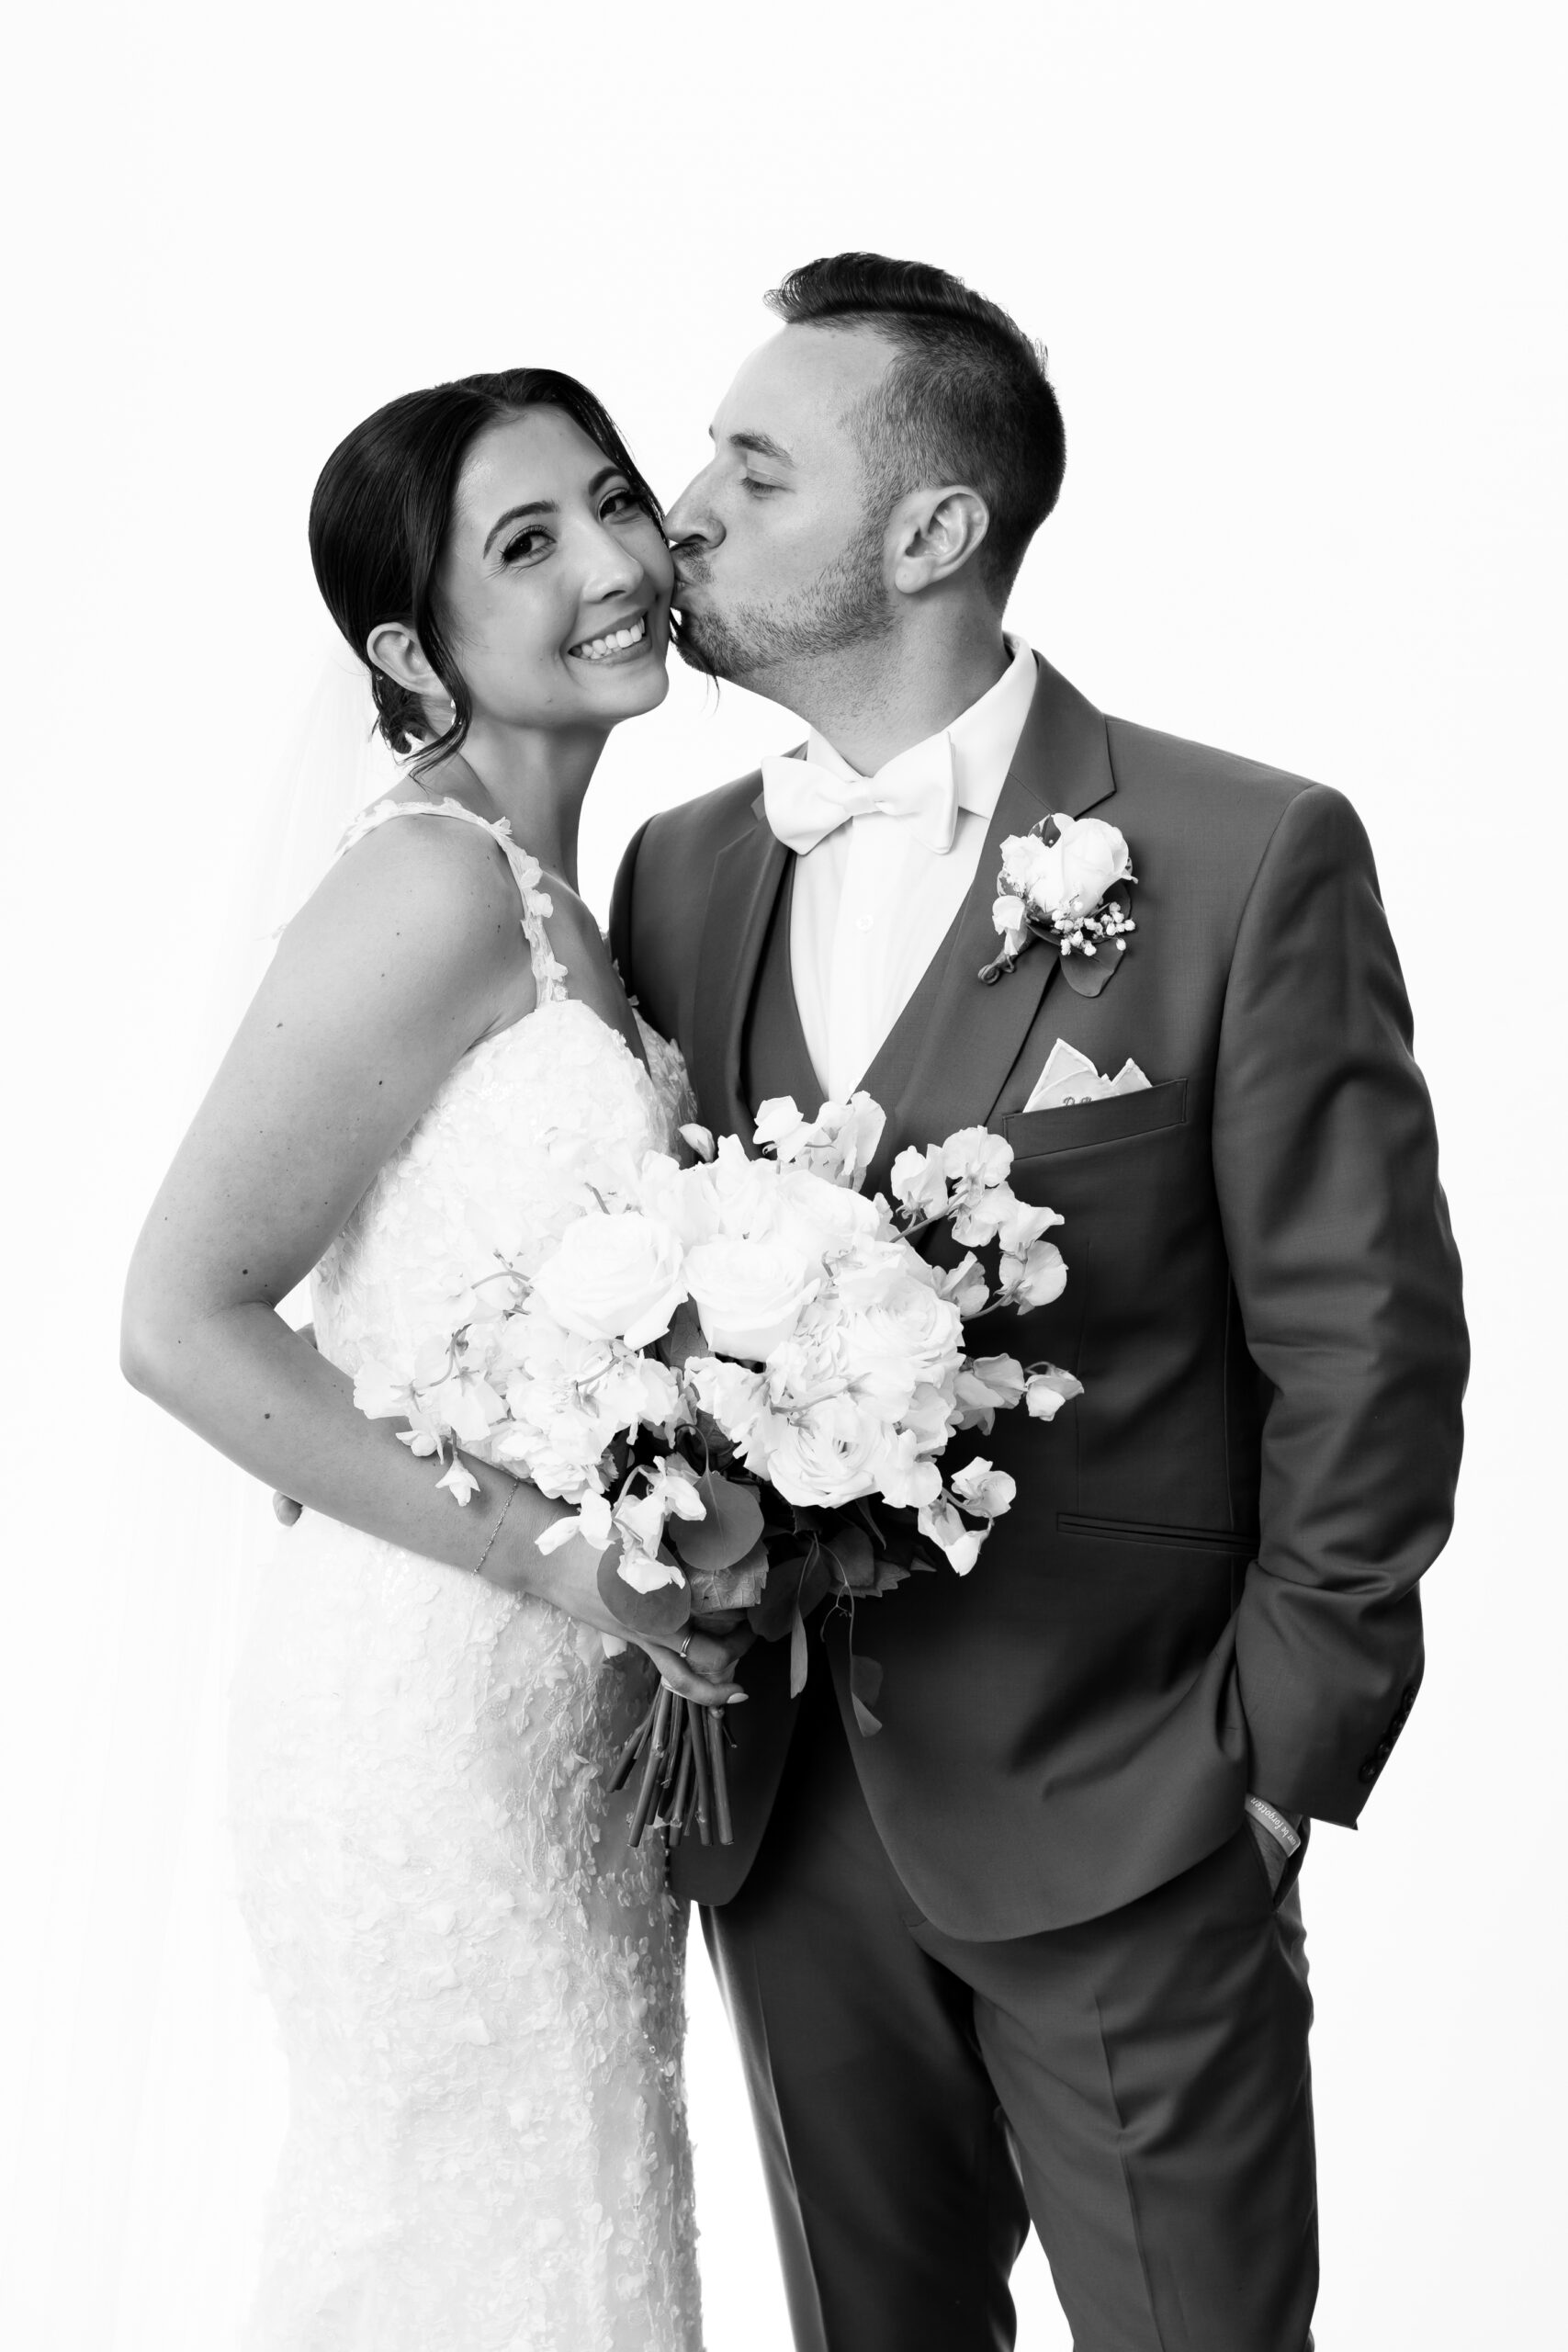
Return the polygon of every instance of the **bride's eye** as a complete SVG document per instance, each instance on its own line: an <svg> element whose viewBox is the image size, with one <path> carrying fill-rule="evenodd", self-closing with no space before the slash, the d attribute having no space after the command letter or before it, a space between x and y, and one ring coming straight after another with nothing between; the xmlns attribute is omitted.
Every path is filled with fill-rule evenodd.
<svg viewBox="0 0 1568 2352"><path fill-rule="evenodd" d="M547 534L539 527L532 527L521 532L504 547L502 560L507 563L538 553L540 546L547 543Z"/></svg>
<svg viewBox="0 0 1568 2352"><path fill-rule="evenodd" d="M627 514L644 512L642 503L628 487L623 486L608 492L601 509L603 516L609 519L621 519Z"/></svg>

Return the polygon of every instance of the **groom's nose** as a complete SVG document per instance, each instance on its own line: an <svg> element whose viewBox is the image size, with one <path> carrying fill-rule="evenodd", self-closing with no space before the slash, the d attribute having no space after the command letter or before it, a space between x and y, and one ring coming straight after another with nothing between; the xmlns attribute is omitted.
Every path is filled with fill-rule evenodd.
<svg viewBox="0 0 1568 2352"><path fill-rule="evenodd" d="M718 544L724 535L705 492L705 472L692 480L665 515L665 533L678 557L683 546L694 553L703 552Z"/></svg>

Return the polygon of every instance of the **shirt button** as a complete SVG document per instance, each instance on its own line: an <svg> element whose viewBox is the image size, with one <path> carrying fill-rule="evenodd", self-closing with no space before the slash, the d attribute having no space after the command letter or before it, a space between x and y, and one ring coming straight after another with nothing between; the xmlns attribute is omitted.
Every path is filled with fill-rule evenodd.
<svg viewBox="0 0 1568 2352"><path fill-rule="evenodd" d="M873 928L874 917L868 913L863 913L855 920L855 929L862 933L867 933Z"/></svg>

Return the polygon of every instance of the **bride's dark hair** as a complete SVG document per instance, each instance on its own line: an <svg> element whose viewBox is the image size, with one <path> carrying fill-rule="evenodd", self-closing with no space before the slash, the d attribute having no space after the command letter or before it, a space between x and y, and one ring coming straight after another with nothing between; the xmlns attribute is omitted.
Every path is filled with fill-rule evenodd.
<svg viewBox="0 0 1568 2352"><path fill-rule="evenodd" d="M370 671L379 731L396 752L424 743L417 769L460 748L472 720L472 704L447 640L437 597L437 575L463 460L474 440L488 426L538 405L560 409L620 470L654 521L662 523L661 511L604 405L577 379L549 368L527 368L474 376L400 396L363 421L337 446L321 472L312 498L308 535L320 592L344 638ZM453 724L433 740L419 697L368 662L366 649L370 632L387 621L410 625L454 706Z"/></svg>

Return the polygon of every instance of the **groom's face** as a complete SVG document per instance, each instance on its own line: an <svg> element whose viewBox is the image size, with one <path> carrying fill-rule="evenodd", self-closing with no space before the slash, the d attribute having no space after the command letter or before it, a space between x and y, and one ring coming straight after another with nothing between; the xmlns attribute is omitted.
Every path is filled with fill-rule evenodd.
<svg viewBox="0 0 1568 2352"><path fill-rule="evenodd" d="M677 549L676 603L682 616L682 653L693 665L745 684L798 662L829 655L890 628L896 609L885 570L884 514L874 503L855 414L879 386L894 355L887 342L873 331L793 326L783 330L747 359L721 403L711 430L713 458L669 510L667 530Z"/></svg>

